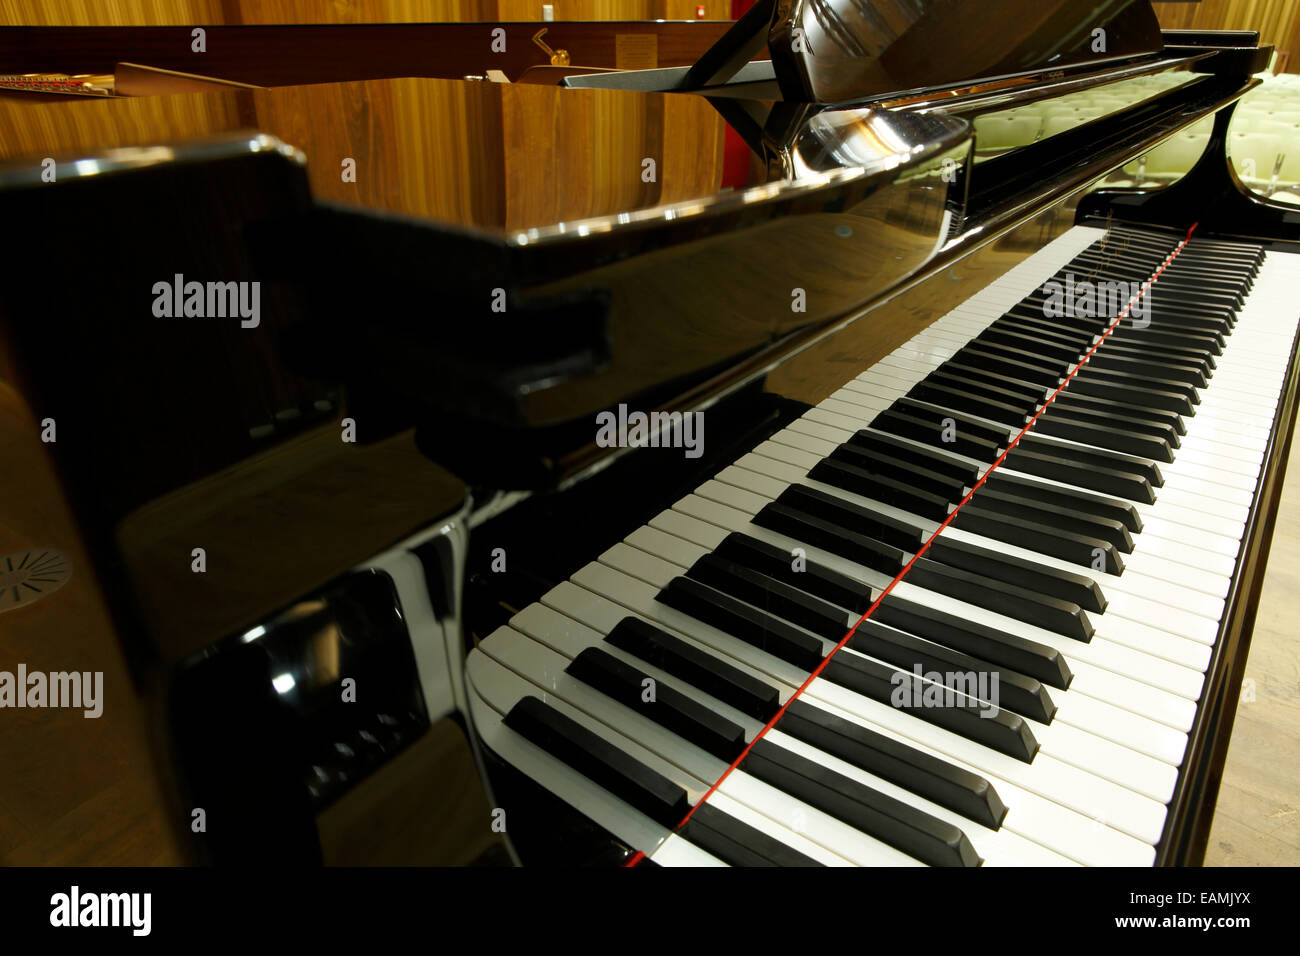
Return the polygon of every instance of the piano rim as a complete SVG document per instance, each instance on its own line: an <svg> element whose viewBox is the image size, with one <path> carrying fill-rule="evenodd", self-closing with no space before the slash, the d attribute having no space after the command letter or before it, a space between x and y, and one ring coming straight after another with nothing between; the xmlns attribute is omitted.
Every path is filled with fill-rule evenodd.
<svg viewBox="0 0 1300 956"><path fill-rule="evenodd" d="M1262 591L1300 403L1300 329L1292 340L1286 384L1271 426L1266 454L1248 514L1246 526L1198 705L1156 852L1155 866L1201 866L1204 862ZM1300 254L1300 248L1278 250Z"/></svg>

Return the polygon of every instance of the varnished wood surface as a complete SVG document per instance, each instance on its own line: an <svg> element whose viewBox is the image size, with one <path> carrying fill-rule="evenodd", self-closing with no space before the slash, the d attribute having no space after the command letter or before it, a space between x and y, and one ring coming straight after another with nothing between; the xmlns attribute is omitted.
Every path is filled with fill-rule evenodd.
<svg viewBox="0 0 1300 956"><path fill-rule="evenodd" d="M0 25L101 26L220 24L344 23L393 22L541 21L543 0L57 0L0 0ZM705 7L705 20L722 20L730 17L730 0L551 0L556 20L695 20L698 6Z"/></svg>
<svg viewBox="0 0 1300 956"><path fill-rule="evenodd" d="M989 285L1073 225L1073 205L1072 201L1020 227L861 317L844 330L811 347L774 370L767 378L766 389L811 404L818 403L981 289Z"/></svg>
<svg viewBox="0 0 1300 956"><path fill-rule="evenodd" d="M1300 647L1295 640L1295 621L1300 619L1300 443L1293 443L1287 481L1284 485L1245 672L1244 693L1238 704L1205 859L1206 866L1300 866L1300 781L1296 780L1300 759Z"/></svg>
<svg viewBox="0 0 1300 956"><path fill-rule="evenodd" d="M179 142L253 128L277 137L306 153L313 194L317 199L482 228L523 228L715 194L722 182L724 123L703 98L429 79L397 79L158 97L41 101L0 97L0 160L70 159L122 147ZM345 159L355 162L355 181L343 177ZM642 176L646 159L656 164L652 181Z"/></svg>
<svg viewBox="0 0 1300 956"><path fill-rule="evenodd" d="M1280 51L1287 51L1291 54L1287 72L1300 72L1300 0L1203 0L1199 3L1153 3L1162 29L1259 30L1262 44L1272 44Z"/></svg>
<svg viewBox="0 0 1300 956"><path fill-rule="evenodd" d="M50 28L32 27L0 31L0 68L3 72L112 73L116 63L125 61L263 86L276 86L412 76L458 78L500 70L513 80L528 67L549 63L549 55L531 40L543 24L492 20L468 23L421 23L307 24L283 28L268 24L205 26L205 49L196 52L190 26ZM550 22L544 40L554 49L565 49L576 66L619 68L692 65L730 25L727 21L691 21ZM653 54L629 59L629 39Z"/></svg>
<svg viewBox="0 0 1300 956"><path fill-rule="evenodd" d="M165 800L149 742L148 721L121 655L97 582L39 439L39 429L28 408L6 383L0 382L0 517L0 555L30 547L54 547L69 555L74 571L69 583L43 600L0 614L0 668L12 672L22 662L31 671L103 671L103 714L88 720L80 709L6 709L0 712L0 865L173 864L184 860L174 824L176 810Z"/></svg>
<svg viewBox="0 0 1300 956"><path fill-rule="evenodd" d="M328 426L156 500L124 518L118 529L117 542L132 576L143 612L162 641L164 657L173 662L221 637L250 626L284 605L458 508L466 490L458 480L420 454L409 431L371 445L344 443L337 425ZM206 550L207 571L193 573L191 551L197 546Z"/></svg>
<svg viewBox="0 0 1300 956"><path fill-rule="evenodd" d="M493 830L492 808L483 787L467 739L457 722L447 718L438 722L420 739L317 816L317 823L325 865L385 865L460 866L482 861L499 864L509 861L502 836Z"/></svg>

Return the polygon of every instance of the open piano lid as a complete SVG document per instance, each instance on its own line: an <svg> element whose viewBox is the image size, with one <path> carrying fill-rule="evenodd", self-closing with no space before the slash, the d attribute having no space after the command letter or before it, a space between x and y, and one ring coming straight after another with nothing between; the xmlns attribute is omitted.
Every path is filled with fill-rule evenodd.
<svg viewBox="0 0 1300 956"><path fill-rule="evenodd" d="M376 270L396 260L408 276L436 257L460 286L449 298L457 314L484 318L449 355L442 335L422 334L419 321L394 318L360 351L351 332L345 348L354 373L369 352L370 386L388 388L422 382L401 398L425 403L445 421L470 405L495 426L529 433L570 424L582 436L595 413L626 401L641 407L684 407L761 373L787 349L800 347L1109 171L1243 92L1250 80L1240 74L1171 91L1128 125L1112 122L1104 150L1080 164L1077 144L1036 144L1026 151L1013 189L972 175L973 126L962 104L1030 97L1162 71L1194 70L1215 54L1208 47L1165 56L1161 34L1147 0L1119 0L1093 8L1063 0L1037 4L1029 17L1018 3L965 4L951 0L857 3L797 2L759 3L692 68L571 76L548 106L559 117L579 103L563 98L576 92L642 98L647 115L670 108L680 92L698 91L757 156L748 189L715 189L674 203L628 205L595 217L565 218L556 204L554 221L446 241L413 223L401 234L368 227L351 214L312 225L311 234L362 257ZM779 88L760 100L763 61L748 62L766 43ZM429 402L429 369L453 386L442 400ZM513 162L531 162L551 144L526 143ZM643 164L593 174L645 178ZM614 124L593 134L598 142L628 135ZM609 99L599 106L601 124L622 113ZM506 354L505 367L484 368L481 356ZM493 290L503 290L508 305L489 310ZM1045 168L1060 175L1024 175Z"/></svg>
<svg viewBox="0 0 1300 956"><path fill-rule="evenodd" d="M1086 5L1075 0L1047 0L1034 4L945 0L759 0L693 67L571 77L568 86L722 92L735 81L750 95L771 96L798 102L835 103L1032 72L1090 65L1161 52L1164 40L1148 0L1111 0ZM771 61L750 62L766 46Z"/></svg>
<svg viewBox="0 0 1300 956"><path fill-rule="evenodd" d="M427 431L496 429L523 459L554 458L590 440L592 415L625 401L643 408L690 408L760 375L773 363L1125 162L1244 92L1250 79L1235 73L1171 91L1133 123L1114 122L1102 154L1077 163L1075 144L1036 143L1024 150L1023 170L1059 169L1059 176L1028 175L1024 192L984 188L970 169L974 132L961 104L994 96L1045 96L1058 85L1108 82L1121 75L1196 67L1212 50L1168 58L1146 0L1087 6L1062 0L1036 3L1032 17L1010 0L974 5L948 0L876 0L870 3L761 3L692 70L714 84L768 42L783 101L419 79L211 94L251 98L259 127L308 153L314 198L300 213L249 229L263 276L307 290L311 321L283 331L305 374L346 384L353 398L367 396ZM432 211L390 184L381 203L343 204L371 194L340 184L328 150L313 150L311 117L338 113L338 95L353 103L405 98L386 121L397 129L379 148L416 158L420 184L469 183L489 196ZM698 136L667 134L666 116L685 110L691 131L711 125L712 147L720 151L723 119L755 153L747 188L725 189L720 176L682 188L679 176L702 150ZM427 110L465 109L474 141L428 146ZM128 100L60 105L122 113L111 125L122 146L136 146ZM306 185L303 168L285 154L245 137L229 144L285 166L284 179ZM97 171L145 169L153 162L123 155L97 164ZM974 28L958 28L978 6L982 43L969 44ZM798 27L811 39L799 49L781 39ZM158 162L176 164L194 152L164 149ZM645 150L629 160L620 142ZM40 175L30 163L17 176Z"/></svg>

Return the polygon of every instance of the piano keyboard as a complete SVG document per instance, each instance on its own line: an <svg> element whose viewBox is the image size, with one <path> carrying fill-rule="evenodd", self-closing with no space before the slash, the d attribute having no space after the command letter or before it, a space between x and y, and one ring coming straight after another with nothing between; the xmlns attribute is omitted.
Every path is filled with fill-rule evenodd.
<svg viewBox="0 0 1300 956"><path fill-rule="evenodd" d="M1137 230L1076 227L977 294L579 571L480 643L466 665L471 714L483 742L503 759L659 865L1151 865L1183 759L1296 334L1300 257L1193 237L1151 288L1150 325L1123 320L966 502L971 490L1114 318L1043 318L1043 286L1050 278L1147 280L1175 249L1174 239ZM795 692L856 624L853 634L801 693ZM918 548L957 511L919 559Z"/></svg>

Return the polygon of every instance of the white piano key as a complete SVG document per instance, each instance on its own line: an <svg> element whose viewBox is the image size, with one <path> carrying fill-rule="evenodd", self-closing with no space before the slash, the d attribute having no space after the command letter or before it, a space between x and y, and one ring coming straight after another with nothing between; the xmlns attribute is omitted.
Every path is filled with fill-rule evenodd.
<svg viewBox="0 0 1300 956"><path fill-rule="evenodd" d="M484 655L473 653L468 657L466 676L471 719L480 740L496 754L603 828L632 847L644 853L650 854L670 835L668 829L652 820L566 764L547 753L502 724L503 712L490 707L477 688L485 669L495 665Z"/></svg>
<svg viewBox="0 0 1300 956"><path fill-rule="evenodd" d="M896 585L894 594L942 609L965 618L1057 649L1068 660L1077 677L1084 665L1114 672L1110 678L1095 682L1098 697L1181 730L1188 730L1203 680L1197 671L1095 636L1090 643L1079 642L914 586L903 580ZM748 514L693 495L680 500L673 508L708 522L725 531L743 530L760 538L777 541L790 540L749 524ZM815 552L838 571L844 560L799 542L811 557ZM884 583L881 576L855 565L859 579Z"/></svg>
<svg viewBox="0 0 1300 956"><path fill-rule="evenodd" d="M1192 719L1268 443L1297 324L1293 290L1300 281L1300 257L1269 252L1197 405L1172 463L1159 463L1164 480L1154 505L1137 503L1144 524L1119 576L1089 570L949 527L943 534L1095 578L1109 601L1105 614L1089 614L1098 634L1086 645L899 582L897 592L1059 649L1076 675L1068 691L1049 690L1059 710L1050 726L1032 725L1043 750L1029 765L821 679L809 684L804 700L988 777L1010 810L996 841L958 821L982 855L993 845L995 861L1048 862L1054 851L1080 863L1150 864ZM535 630L548 615L556 633L534 637L560 657L608 632L627 612L637 614L774 683L786 698L807 673L653 600L658 589L737 529L784 548L801 542L750 524L752 514L796 480L901 516L902 512L807 479L808 470L1056 272L1105 233L1077 226L936 321L796 420L584 568L516 619ZM790 799L737 771L711 799L747 823L773 827L787 844L802 838L752 807L756 799ZM809 546L808 557L879 590L886 577ZM543 764L551 758L499 725L491 731L523 760ZM662 828L651 827L629 845L671 847ZM699 851L678 837L671 837L687 849L660 849L666 859ZM928 533L938 525L909 515L907 519ZM661 749L671 750L668 738L650 735ZM492 714L473 693L470 707ZM790 742L776 729L771 738L783 746ZM1175 259L1166 275L1177 276L1181 264ZM749 734L757 722L739 715ZM1184 281L1195 274L1182 259ZM1069 485L1030 477L1048 487Z"/></svg>
<svg viewBox="0 0 1300 956"><path fill-rule="evenodd" d="M1043 770L1029 779L1031 766L971 743L964 738L830 684L827 689L849 708L831 706L812 689L800 699L989 778L1009 810L1003 826L1076 860L1093 865L1150 865L1153 848L1105 822L1117 817L1138 827L1149 827L1150 808L1145 798L1041 755L1035 764ZM666 630L719 656L726 662L781 687L783 701L793 692L800 671L764 654L761 662L779 672L754 667L746 645L703 625L686 632L668 626ZM542 600L556 610L605 634L630 612L629 608L567 581L548 592ZM875 721L861 716L862 711L875 716Z"/></svg>
<svg viewBox="0 0 1300 956"><path fill-rule="evenodd" d="M1167 660L1157 660L1142 650L1132 648L1140 636L1131 625L1123 630L1129 642L1125 647L1115 644L1108 648L1110 625L1106 614L1088 613L1098 632L1084 652L1070 646L1082 643L1053 634L1052 639L1066 641L1066 657L1079 656L1099 662L1103 659L1112 661L1125 660L1129 669L1123 672L1194 700L1200 691L1202 673ZM739 531L738 523L746 524L771 498L755 492L762 490L763 476L754 475L753 479L740 478L749 488L725 484L723 480L711 480L697 490L695 495L740 513L732 514L719 510L711 513L706 505L693 502L688 505L697 516ZM844 497L846 501L858 501L890 516L903 517L932 532L938 527L898 509L810 480L809 485ZM1004 543L967 534L950 526L944 533L961 540L970 540L995 553L1010 553ZM963 603L964 614L971 618L994 613ZM1160 633L1150 629L1142 637L1148 642L1162 641ZM992 615L996 619L1012 625L1031 626L1000 615ZM1132 653L1142 654L1141 658L1131 658ZM1144 676L1133 673L1134 669L1143 672ZM1142 665L1135 668L1134 660Z"/></svg>
<svg viewBox="0 0 1300 956"><path fill-rule="evenodd" d="M647 856L659 865L666 867L726 867L726 864L675 834L671 834L661 846Z"/></svg>
<svg viewBox="0 0 1300 956"><path fill-rule="evenodd" d="M571 678L556 678L578 648L572 641L527 637L511 629L517 626L512 619L511 628L501 628L480 645L484 653L528 679L558 693L565 700L694 777L718 779L722 773L721 762L682 739ZM774 730L766 739L961 829L984 861L992 865L1065 865L1069 861L1010 832L990 829L942 807L899 786L839 760L820 750ZM722 716L734 720L736 714L677 678L655 672L657 678ZM792 846L784 827L779 826L782 818L803 805L793 801L769 820L760 818L755 824L767 834ZM744 720L747 741L752 740L760 726L756 720ZM720 789L727 789L730 775Z"/></svg>
<svg viewBox="0 0 1300 956"><path fill-rule="evenodd" d="M544 698L545 702L687 791L694 806L727 767L723 762L708 755L655 724L564 674L558 655L506 628L493 633L494 647L479 650L496 665L496 670L483 664L476 685L483 689L490 681L501 688L501 694L517 700L530 693ZM748 788L750 798L742 801L774 821L798 819L804 821L803 832L812 840L860 865L921 865L916 860L878 840L770 786L754 780L756 786ZM531 649L516 642L509 653L500 647L500 637L516 636L534 646L535 661L548 656L558 659L543 673L534 675L540 684L502 662L506 660L526 671L529 665L521 663L520 656ZM677 764L691 759L699 766L718 768L707 783ZM620 726L633 735L618 730ZM731 777L744 773L738 770Z"/></svg>
<svg viewBox="0 0 1300 956"><path fill-rule="evenodd" d="M1051 688L1048 693L1062 711L1056 718L1174 766L1181 760L1186 744L1186 729L1174 728L1099 699L1071 703L1080 693L1074 689L1066 690ZM601 556L600 562L659 589L685 570L688 564L678 565L667 559L666 550L640 555L628 544L614 546ZM682 555L691 564L706 552L700 548ZM764 529L754 528L754 536L766 541L776 536ZM1084 718L1075 718L1076 712L1100 719L1094 726ZM1163 792L1164 782L1152 784L1155 793ZM860 568L866 574L854 575L861 581L872 573ZM848 625L856 624L856 617L849 615Z"/></svg>

